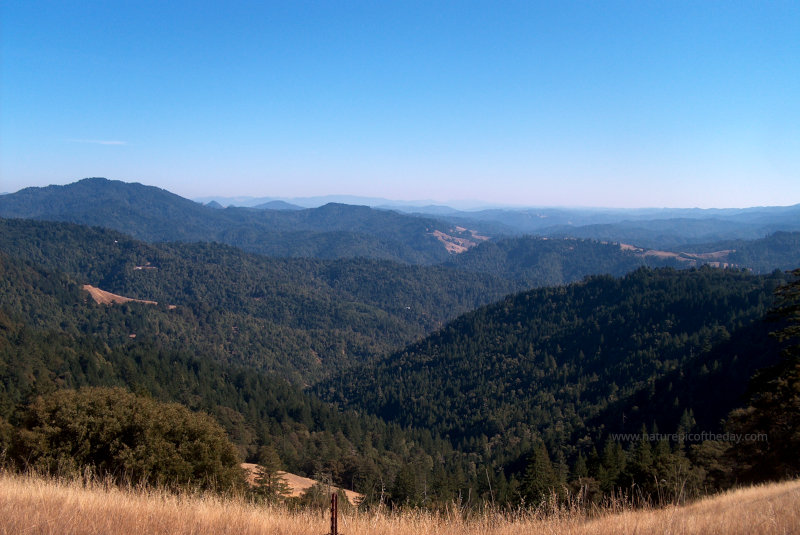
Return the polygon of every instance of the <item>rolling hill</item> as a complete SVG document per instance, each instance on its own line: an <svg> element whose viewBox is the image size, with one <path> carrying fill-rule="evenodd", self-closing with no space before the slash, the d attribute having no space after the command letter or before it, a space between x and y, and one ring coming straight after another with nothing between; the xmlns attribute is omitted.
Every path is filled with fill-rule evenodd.
<svg viewBox="0 0 800 535"><path fill-rule="evenodd" d="M10 257L47 270L66 273L81 282L127 298L158 302L171 314L172 322L140 326L139 337L149 332L166 336L172 347L192 349L221 361L230 361L280 373L295 382L310 382L334 370L404 345L424 336L459 314L520 289L520 285L493 276L434 266L408 266L380 260L354 259L331 260L272 258L250 254L226 245L203 243L147 244L113 231L71 224L20 220L0 220L0 250Z"/></svg>
<svg viewBox="0 0 800 535"><path fill-rule="evenodd" d="M404 426L431 429L453 441L454 447L504 465L526 454L536 436L543 438L552 454L571 459L609 432L638 432L643 424L674 431L684 412L696 410L704 430L717 427L720 419L739 403L754 370L776 363L778 351L761 320L771 303L773 289L784 280L782 275L760 276L708 268L686 271L641 269L619 279L603 276L562 287L546 288L520 293L462 316L431 336L385 358L323 381L314 390L325 399L368 412ZM709 399L708 386L725 378L726 392ZM631 422L620 428L622 411Z"/></svg>
<svg viewBox="0 0 800 535"><path fill-rule="evenodd" d="M248 251L272 256L334 258L351 258L358 257L388 259L416 264L441 263L449 257L445 244L434 232L475 242L471 234L439 220L409 216L395 212L340 204L329 204L315 209L293 210L273 210L231 207L222 209L202 205L155 187L91 177L68 185L26 189L0 197L0 217L69 222L112 229L149 242L176 241L216 241L236 246Z"/></svg>
<svg viewBox="0 0 800 535"><path fill-rule="evenodd" d="M392 475L421 452L458 464L460 456L446 443L425 432L410 432L370 416L336 410L278 375L219 358L200 317L156 305L134 302L110 305L95 302L76 279L65 273L46 270L0 252L0 451L6 451L7 422L17 423L20 408L37 396L61 389L74 389L87 386L122 387L160 401L180 403L193 410L210 413L222 425L244 459L251 459L263 444L275 448L288 471L306 476L325 473L339 484L356 485L361 492L373 492L382 479ZM252 344L243 350L258 352L259 348ZM181 334L188 334L199 340L180 339Z"/></svg>

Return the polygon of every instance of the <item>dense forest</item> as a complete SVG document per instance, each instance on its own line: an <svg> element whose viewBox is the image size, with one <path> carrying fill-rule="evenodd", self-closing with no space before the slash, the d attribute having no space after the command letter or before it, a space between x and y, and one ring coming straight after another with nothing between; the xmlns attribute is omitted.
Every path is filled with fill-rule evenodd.
<svg viewBox="0 0 800 535"><path fill-rule="evenodd" d="M113 229L145 241L214 241L229 244L250 252L273 256L339 258L367 257L419 264L440 263L449 257L444 245L433 235L434 231L469 238L471 234L455 229L453 225L435 219L411 216L385 210L374 210L367 207L332 204L309 210L270 210L234 207L223 209L208 207L155 187L91 177L67 186L50 186L46 188L28 188L14 194L0 196L0 217L37 219L70 222Z"/></svg>
<svg viewBox="0 0 800 535"><path fill-rule="evenodd" d="M50 270L68 273L80 281L126 297L156 301L160 311L142 319L135 332L157 334L166 347L194 351L223 362L241 363L262 370L273 370L297 383L312 381L333 369L360 361L416 340L460 314L521 288L520 284L489 275L433 266L409 266L378 260L356 259L325 260L313 259L276 259L250 254L227 245L202 243L146 244L112 231L62 223L50 223L21 220L0 220L0 249L10 256Z"/></svg>
<svg viewBox="0 0 800 535"><path fill-rule="evenodd" d="M158 400L178 402L191 409L212 414L238 447L241 459L253 459L262 445L276 449L286 469L311 476L323 474L338 482L367 491L380 489L380 478L391 478L406 461L416 455L435 453L457 465L459 457L446 442L434 439L428 431L411 432L373 417L340 412L279 377L258 372L249 367L222 364L190 351L172 349L160 336L144 333L130 339L130 331L148 322L169 323L169 314L155 307L137 303L109 306L95 304L71 277L23 265L0 254L0 302L4 304L0 319L0 420L22 424L24 413L20 409L36 396L49 394L57 390L96 386L124 387Z"/></svg>
<svg viewBox="0 0 800 535"><path fill-rule="evenodd" d="M394 354L377 363L354 369L317 385L315 392L346 407L358 407L404 426L430 429L452 441L453 446L504 477L494 483L495 489L519 489L532 451L553 461L557 482L579 477L588 458L595 457L595 475L606 492L623 482L621 475L599 477L598 453L612 434L637 434L643 430L680 434L697 430L723 434L720 422L732 408L743 402L750 378L758 369L775 365L779 359L778 345L767 336L772 327L763 321L777 288L786 280L781 273L759 277L740 272L711 269L680 271L667 269L655 271L642 268L620 279L600 275L566 287L546 288L515 295L465 315L423 341ZM696 474L696 489L709 483ZM713 392L721 383L726 388Z"/></svg>
<svg viewBox="0 0 800 535"><path fill-rule="evenodd" d="M86 462L108 470L138 470L150 445L126 440L142 435L162 444L153 454L170 457L168 478L189 482L201 470L182 458L184 435L216 443L208 460L228 482L232 459L215 426L222 428L240 460L271 459L268 464L364 492L367 504L383 499L397 505L436 506L460 499L469 503L534 504L568 494L597 502L618 491L649 500L685 498L736 483L796 474L797 418L797 280L779 271L758 276L744 269L683 269L689 264L674 257L647 256L593 240L522 237L486 241L459 255L447 254L432 265L432 256L400 263L379 258L369 240L388 237L362 239L376 214L333 205L312 214L296 209L292 232L311 232L319 246L335 252L342 241L304 228L321 223L337 234L333 220L359 219L342 225L359 246L369 245L354 258L300 258L288 249L277 258L245 252L229 243L281 243L255 230L242 211L238 238L178 236L178 242L145 243L117 231L68 223L0 219L0 445L20 467L28 462L54 470ZM115 439L127 445L118 456L92 442L108 435L86 427L71 444L61 432L48 432L41 422L64 417L63 405L86 413L85 422L128 418L134 406L157 412L169 402L212 416L213 422L171 408L162 410L185 423L186 434L172 433L157 419ZM751 242L729 242L728 261L762 272L797 265L798 233L782 232ZM87 284L127 297L157 303L96 304L83 287ZM113 212L134 225L142 199L129 200L117 184L100 181L107 194L131 203L130 212ZM713 440L726 434L770 437L769 441ZM153 210L165 193L150 187ZM170 226L163 213L152 224ZM108 405L115 399L126 400L122 408ZM701 439L676 440L696 432ZM416 233L418 219L404 231Z"/></svg>

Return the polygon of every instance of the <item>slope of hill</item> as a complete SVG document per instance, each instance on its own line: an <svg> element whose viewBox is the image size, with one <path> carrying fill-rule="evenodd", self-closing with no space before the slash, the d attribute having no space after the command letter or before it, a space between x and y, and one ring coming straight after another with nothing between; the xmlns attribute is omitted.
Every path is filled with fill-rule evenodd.
<svg viewBox="0 0 800 535"><path fill-rule="evenodd" d="M296 535L329 533L329 521L316 510L292 512L283 507L264 507L233 499L221 500L206 496L172 496L165 493L111 489L99 485L61 482L36 477L0 474L0 492L5 498L0 504L0 514L9 533L115 533L119 535L138 535L144 532L155 535L195 535L228 534L269 535L276 533ZM800 482L796 481L740 489L685 505L639 510L609 508L595 511L592 518L585 510L561 511L551 515L521 511L516 514L489 512L471 515L412 512L343 511L340 520L341 531L349 535L416 535L420 534L455 535L521 535L533 533L547 533L557 535L631 535L641 533L679 533L685 535L782 535L796 532L800 517Z"/></svg>
<svg viewBox="0 0 800 535"><path fill-rule="evenodd" d="M565 287L540 289L518 294L462 316L428 338L375 363L346 372L320 384L315 390L326 399L365 410L402 425L431 429L452 439L454 446L502 464L526 454L536 436L543 438L552 454L568 460L604 436L603 428L591 424L613 407L644 392L669 405L638 405L634 425L657 423L662 430L674 430L683 411L691 411L694 405L706 403L714 410L705 412L703 423L716 426L742 395L754 370L774 363L779 353L769 342L760 321L772 300L772 290L784 280L781 274L757 277L740 272L705 269L687 271L639 269L623 278L595 277ZM725 395L708 401L708 392L684 399L677 396L690 369L692 376L725 373L734 376ZM696 382L698 387L714 380Z"/></svg>
<svg viewBox="0 0 800 535"><path fill-rule="evenodd" d="M362 260L334 262L262 258L219 244L142 244L116 232L60 223L0 219L0 419L35 392L85 385L119 385L213 413L245 452L270 442L293 471L309 475L322 469L335 474L334 481L359 481L356 490L374 495L383 491L396 503L422 504L453 499L465 491L510 502L519 501L520 474L538 439L543 438L563 474L610 432L638 432L613 425L626 417L632 425L657 423L665 432L684 425L713 425L732 408L752 372L777 357L758 321L771 302L771 290L783 280L780 274L759 277L740 272L705 269L686 271L641 269L621 279L594 277L577 284L514 295L457 319L439 332L372 365L375 354L404 344L447 320L460 307L468 309L507 282L459 271ZM318 395L360 412L342 414L263 370L271 370L300 382L311 382L358 360L367 362L315 387ZM130 302L112 306L96 305L81 288L88 280L119 295L156 300L159 305ZM710 386L723 379L729 388L709 399ZM621 471L608 485L625 485L630 472Z"/></svg>
<svg viewBox="0 0 800 535"><path fill-rule="evenodd" d="M469 239L472 234L456 230L453 226L434 219L416 217L360 206L329 204L316 209L296 210L270 210L232 207L221 209L202 205L155 187L91 177L69 185L27 189L0 197L0 217L34 219L71 222L114 229L145 241L219 241L253 252L276 256L304 257L309 256L329 258L356 257L380 258L419 264L437 263L448 259L449 253L433 232Z"/></svg>
<svg viewBox="0 0 800 535"><path fill-rule="evenodd" d="M6 447L6 421L14 422L20 408L34 396L59 389L89 386L120 386L162 401L178 402L194 410L202 410L214 416L240 450L243 458L252 458L260 446L269 444L276 450L288 470L303 475L326 474L340 485L344 482L366 493L380 492L380 479L391 479L400 468L421 454L439 456L448 463L460 464L460 457L449 445L426 432L409 432L370 416L338 411L279 377L259 372L254 368L221 361L202 349L212 345L201 340L194 344L172 339L175 333L189 332L200 339L207 335L193 316L179 316L165 307L133 302L110 306L95 303L71 276L31 266L0 253L0 452Z"/></svg>
<svg viewBox="0 0 800 535"><path fill-rule="evenodd" d="M67 224L21 220L0 220L0 251L16 259L31 262L47 270L68 273L85 283L118 295L137 298L175 306L167 324L149 323L139 327L140 334L161 334L173 348L191 349L224 362L235 362L277 372L299 383L312 381L333 370L410 343L462 313L521 288L496 277L440 267L408 266L381 261L360 259L327 261L308 259L274 259L245 253L232 247L218 244L146 244L112 231Z"/></svg>
<svg viewBox="0 0 800 535"><path fill-rule="evenodd" d="M728 252L718 260L750 269L757 273L767 273L776 269L787 271L797 268L800 264L800 232L776 232L763 238L749 241L743 240L729 241L684 248L688 252L696 252L701 253L712 250Z"/></svg>
<svg viewBox="0 0 800 535"><path fill-rule="evenodd" d="M665 249L684 248L690 245L717 242L729 240L755 240L777 231L800 231L800 207L795 212L797 220L781 219L777 222L743 221L739 218L723 219L699 219L681 218L638 221L624 221L617 223L599 225L573 226L559 226L542 229L541 234L553 237L574 237L607 241L615 241L633 244L639 247L654 249Z"/></svg>
<svg viewBox="0 0 800 535"><path fill-rule="evenodd" d="M289 496L299 498L315 485L325 485L322 482L309 478L283 471L278 471L277 476L286 483L289 490ZM332 486L331 485L330 490L337 493L340 490L344 493L351 505L356 505L364 499L364 495L353 491ZM256 481L258 464L252 463L242 463L241 466L245 471L248 484L254 486Z"/></svg>
<svg viewBox="0 0 800 535"><path fill-rule="evenodd" d="M519 281L529 287L533 287L564 284L578 281L588 275L601 274L622 275L648 263L643 256L621 248L618 244L604 243L588 240L564 239L551 239L525 236L514 238L508 238L484 243L460 255L451 258L446 265L473 272L493 273L506 278ZM670 265L670 261L660 261L659 265Z"/></svg>
<svg viewBox="0 0 800 535"><path fill-rule="evenodd" d="M529 287L565 284L578 281L589 275L600 274L622 275L643 266L656 267L692 268L707 265L751 270L756 273L768 273L774 270L790 270L800 265L800 232L778 232L760 239L718 242L666 250L646 249L623 243L570 238L546 238L527 236L500 239L484 243L450 259L445 265L480 273L490 273L519 282Z"/></svg>

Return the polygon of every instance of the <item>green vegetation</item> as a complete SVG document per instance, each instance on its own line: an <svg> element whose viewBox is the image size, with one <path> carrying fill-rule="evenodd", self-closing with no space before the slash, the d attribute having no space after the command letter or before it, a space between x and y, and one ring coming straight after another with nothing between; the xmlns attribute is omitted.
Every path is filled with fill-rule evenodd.
<svg viewBox="0 0 800 535"><path fill-rule="evenodd" d="M340 485L352 486L374 499L380 496L381 480L392 479L402 465L425 452L438 455L449 464L458 462L459 455L446 443L423 431L408 432L395 425L388 425L374 417L340 412L281 378L243 366L220 362L186 350L175 349L164 337L143 334L130 339L131 329L142 333L142 325L167 325L172 319L170 310L134 303L113 306L95 305L69 276L34 268L0 255L0 361L0 444L8 443L5 421L18 423L22 408L38 395L90 386L124 387L162 402L178 402L193 410L209 413L222 425L244 459L255 460L262 445L274 448L288 471L309 476L323 474Z"/></svg>
<svg viewBox="0 0 800 535"><path fill-rule="evenodd" d="M483 472L496 475L490 486L505 500L541 498L541 485L552 486L550 474L533 479L526 472L531 450L538 452L534 464L549 458L559 484L578 483L586 473L602 493L637 483L640 489L655 476L669 481L668 473L681 473L699 493L705 476L690 466L688 445L665 442L656 446L658 456L637 447L636 435L643 431L682 434L697 430L723 432L718 423L738 402L752 373L775 362L779 351L768 343L767 328L761 321L772 301L772 293L784 280L780 273L765 277L707 268L689 271L641 269L623 278L596 277L565 287L540 289L515 295L465 315L430 337L376 363L348 371L315 387L320 396L348 407L357 407L404 426L429 429L449 439L455 448L470 455L478 467L470 477L478 480ZM623 449L619 442L604 442L613 433L632 435ZM725 381L725 393L711 395L708 386ZM648 493L665 489L645 488Z"/></svg>
<svg viewBox="0 0 800 535"><path fill-rule="evenodd" d="M443 245L432 234L435 229L450 234L460 234L452 225L432 219L410 216L366 207L331 204L315 209L286 211L239 208L217 209L199 204L158 188L91 177L66 186L51 186L44 188L29 188L0 197L0 216L7 218L25 218L70 222L113 229L145 241L220 242L239 247L250 252L274 256L336 258L354 258L363 257L421 264L439 263L450 257Z"/></svg>
<svg viewBox="0 0 800 535"><path fill-rule="evenodd" d="M516 290L521 286L490 275L470 273L442 267L406 266L382 261L361 259L328 261L309 259L273 259L245 253L230 246L215 244L145 244L115 232L67 224L0 219L0 247L8 256L54 272L67 273L74 279L120 295L158 301L158 309L135 319L106 319L99 313L85 332L106 337L127 338L131 332L164 348L192 352L220 362L246 365L254 369L275 372L299 384L311 382L333 370L404 345L418 339L459 314ZM7 297L26 310L26 299ZM85 296L72 295L72 304L85 300ZM50 308L62 315L60 304ZM112 332L124 323L123 332ZM121 312L109 310L111 318Z"/></svg>
<svg viewBox="0 0 800 535"><path fill-rule="evenodd" d="M18 415L18 424L12 438L11 459L45 473L61 475L79 475L88 467L101 477L136 484L144 483L172 488L194 487L222 490L243 486L244 481L236 450L219 425L207 415L192 412L181 405L160 403L148 398L136 396L118 388L85 388L77 391L62 390L37 398Z"/></svg>
<svg viewBox="0 0 800 535"><path fill-rule="evenodd" d="M254 480L254 493L261 499L270 503L275 503L287 497L291 493L288 485L284 479L279 475L279 471L283 469L281 461L277 453L273 447L269 446L264 446L259 449Z"/></svg>
<svg viewBox="0 0 800 535"><path fill-rule="evenodd" d="M596 502L618 491L649 500L676 500L739 482L796 474L798 394L797 285L780 272L758 276L742 271L705 268L682 271L641 267L641 257L592 241L522 238L483 244L441 266L410 266L372 259L266 258L216 243L142 243L117 232L65 223L0 220L0 452L48 471L76 472L84 466L130 480L220 488L234 484L233 457L261 464L258 493L268 502L282 494L273 477L278 467L361 492L371 504L383 499L397 505L431 507L461 499L467 505L537 503L571 493ZM158 304L97 305L81 287L85 284ZM668 437L698 432L769 435L769 441L677 440ZM633 270L622 278L601 274L563 286L596 270L617 274ZM778 292L777 322L763 322ZM546 283L554 286L508 295L515 290ZM186 453L203 462L199 468L184 459ZM789 234L769 237L777 242L795 239Z"/></svg>
<svg viewBox="0 0 800 535"><path fill-rule="evenodd" d="M482 273L493 273L522 283L528 288L543 286L554 286L579 281L589 275L603 273L618 276L646 265L645 259L629 251L622 251L618 245L587 240L565 239L549 239L527 236L515 238L510 238L484 243L450 260L447 264L464 270ZM672 265L674 261L651 261L653 265Z"/></svg>
<svg viewBox="0 0 800 535"><path fill-rule="evenodd" d="M800 475L800 460L797 454L800 448L800 270L793 270L795 281L778 289L779 302L774 312L774 318L780 326L773 335L783 344L781 361L774 366L762 370L757 374L751 392L748 406L731 412L727 428L733 433L746 434L762 434L769 437L769 441L748 442L739 447L729 449L728 454L732 460L737 477L744 481L777 480Z"/></svg>

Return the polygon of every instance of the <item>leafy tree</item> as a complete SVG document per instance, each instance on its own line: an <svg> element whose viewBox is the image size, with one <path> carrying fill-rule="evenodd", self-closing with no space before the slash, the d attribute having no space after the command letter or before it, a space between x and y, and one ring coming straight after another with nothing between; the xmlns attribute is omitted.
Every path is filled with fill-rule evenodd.
<svg viewBox="0 0 800 535"><path fill-rule="evenodd" d="M228 441L223 430L207 415L192 412L180 405L160 403L148 398L137 396L119 388L83 388L77 391L63 390L36 398L22 413L12 449L12 456L19 464L27 464L51 474L76 474L88 467L103 477L110 477L117 481L162 485L170 488L187 487L223 490L244 484L235 447Z"/></svg>

